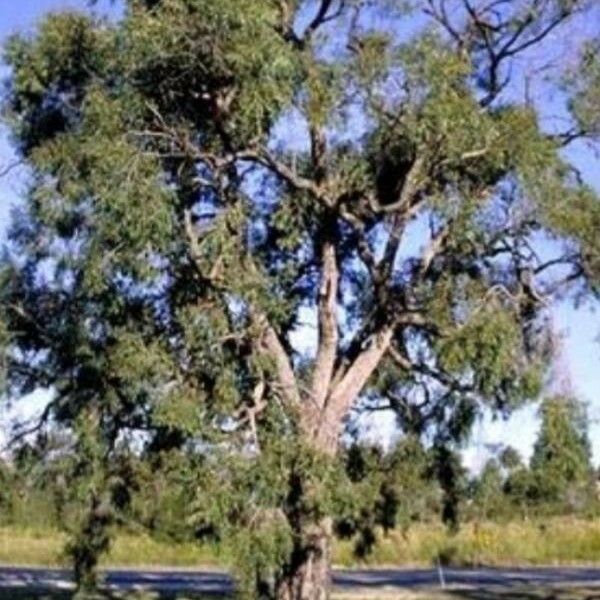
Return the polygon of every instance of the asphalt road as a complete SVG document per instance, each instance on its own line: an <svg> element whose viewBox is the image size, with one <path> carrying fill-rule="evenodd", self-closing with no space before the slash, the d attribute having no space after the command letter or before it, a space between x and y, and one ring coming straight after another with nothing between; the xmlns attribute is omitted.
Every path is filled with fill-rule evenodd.
<svg viewBox="0 0 600 600"><path fill-rule="evenodd" d="M600 587L600 568L545 568L503 569L481 568L475 569L455 568L443 569L445 585L456 587L470 587L539 585L582 584ZM106 582L109 587L120 590L142 589L163 592L193 592L226 596L233 588L231 579L225 572L211 571L144 571L112 570L106 573ZM333 575L334 584L338 590L363 592L376 589L401 590L440 585L440 573L435 569L378 569L362 570L336 570ZM68 589L72 586L70 572L61 570L0 567L0 588Z"/></svg>

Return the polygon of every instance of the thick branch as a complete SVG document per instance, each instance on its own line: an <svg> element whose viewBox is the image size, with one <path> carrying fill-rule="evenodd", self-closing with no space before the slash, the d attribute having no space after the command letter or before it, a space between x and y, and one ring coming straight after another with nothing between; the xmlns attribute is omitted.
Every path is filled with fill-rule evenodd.
<svg viewBox="0 0 600 600"><path fill-rule="evenodd" d="M315 440L318 447L327 452L334 452L344 419L369 380L380 364L389 348L397 326L423 324L422 316L417 313L407 313L384 324L366 340L362 350L354 359L348 368L341 374L336 375L335 384L328 397L315 431Z"/></svg>
<svg viewBox="0 0 600 600"><path fill-rule="evenodd" d="M283 400L293 406L299 406L300 402L300 396L296 379L290 359L274 328L270 324L266 316L260 311L253 309L251 313L251 318L253 323L261 333L255 340L255 346L258 352L272 361L275 368L275 377Z"/></svg>
<svg viewBox="0 0 600 600"><path fill-rule="evenodd" d="M434 260L442 251L448 239L451 230L452 222L451 220L448 224L444 225L438 233L434 235L430 242L425 249L421 258L421 265L419 271L419 275L422 277L427 274Z"/></svg>
<svg viewBox="0 0 600 600"><path fill-rule="evenodd" d="M330 207L331 203L324 191L314 180L299 175L295 170L273 156L266 149L261 150L247 150L241 151L235 154L235 159L253 161L267 168L276 174L293 188L300 191L306 191L313 195L318 200L322 201Z"/></svg>
<svg viewBox="0 0 600 600"><path fill-rule="evenodd" d="M333 205L323 189L312 179L299 175L296 170L274 156L264 147L252 147L222 154L206 151L193 143L183 135L161 123L159 131L146 130L142 131L131 131L130 135L146 138L171 141L175 148L163 153L157 153L162 158L188 158L204 163L211 169L217 172L225 170L239 161L246 161L263 166L278 176L294 189L300 191L305 191L329 206Z"/></svg>
<svg viewBox="0 0 600 600"><path fill-rule="evenodd" d="M369 379L378 366L389 347L394 331L394 325L388 324L377 333L371 337L366 348L356 359L332 391L327 400L323 417L319 421L315 437L318 447L327 452L334 453L344 418Z"/></svg>
<svg viewBox="0 0 600 600"><path fill-rule="evenodd" d="M312 396L317 406L322 407L328 393L337 355L338 333L336 310L339 276L335 247L331 240L323 243L322 252L322 270L318 304L319 332L319 342L312 382Z"/></svg>
<svg viewBox="0 0 600 600"><path fill-rule="evenodd" d="M390 204L383 205L377 204L377 209L383 213L390 213L395 212L408 213L421 185L423 177L424 161L424 157L417 157L409 170L403 183L402 188L397 201Z"/></svg>
<svg viewBox="0 0 600 600"><path fill-rule="evenodd" d="M20 429L15 434L11 436L6 445L5 450L11 449L28 436L39 432L43 427L47 425L53 412L62 398L67 395L65 391L57 397L51 400L46 406L41 414L33 423L26 426L23 424L20 425Z"/></svg>
<svg viewBox="0 0 600 600"><path fill-rule="evenodd" d="M392 213L390 230L381 261L377 267L375 275L375 284L379 288L386 285L393 270L395 260L407 224L410 220L420 209L425 199L417 197L420 189L423 176L424 161L423 157L417 157L407 174L397 201L391 204L382 206L377 203L377 209L384 213Z"/></svg>

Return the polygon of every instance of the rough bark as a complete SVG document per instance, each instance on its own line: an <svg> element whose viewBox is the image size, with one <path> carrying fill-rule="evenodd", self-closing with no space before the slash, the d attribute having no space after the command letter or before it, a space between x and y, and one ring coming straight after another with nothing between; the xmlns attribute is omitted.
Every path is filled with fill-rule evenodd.
<svg viewBox="0 0 600 600"><path fill-rule="evenodd" d="M322 249L322 270L319 294L319 343L313 375L311 390L314 404L318 407L322 407L327 397L337 355L338 333L336 314L336 307L339 276L335 248L332 242L326 242Z"/></svg>
<svg viewBox="0 0 600 600"><path fill-rule="evenodd" d="M321 523L312 526L306 531L301 533L301 542L292 555L290 562L277 586L275 596L276 600L330 600L330 563L332 531L331 519L326 518Z"/></svg>
<svg viewBox="0 0 600 600"><path fill-rule="evenodd" d="M317 448L331 455L335 454L339 438L345 417L363 388L381 361L389 347L394 330L393 325L388 325L370 338L367 348L358 356L331 391L326 401L314 442Z"/></svg>

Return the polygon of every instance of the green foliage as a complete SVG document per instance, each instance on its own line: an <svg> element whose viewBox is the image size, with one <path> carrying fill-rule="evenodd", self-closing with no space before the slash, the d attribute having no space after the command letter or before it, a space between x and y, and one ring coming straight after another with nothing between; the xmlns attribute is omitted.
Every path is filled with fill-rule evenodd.
<svg viewBox="0 0 600 600"><path fill-rule="evenodd" d="M542 510L536 501L535 492L535 479L533 474L529 468L523 466L516 469L507 476L503 487L508 502L508 506L519 510L522 514L527 515L531 512L537 512Z"/></svg>
<svg viewBox="0 0 600 600"><path fill-rule="evenodd" d="M570 108L577 121L580 131L575 133L586 133L593 136L600 136L600 112L598 108L597 97L600 90L600 62L598 58L597 42L591 42L582 50L580 64L567 78L565 87L571 94Z"/></svg>
<svg viewBox="0 0 600 600"><path fill-rule="evenodd" d="M41 23L34 42L21 36L13 36L6 44L5 59L14 69L11 99L6 108L9 119L15 129L15 137L24 153L29 153L43 138L51 138L67 130L75 124L78 112L85 97L85 89L98 77L103 76L111 50L109 32L103 27L98 27L89 17L76 13L63 13L50 16Z"/></svg>
<svg viewBox="0 0 600 600"><path fill-rule="evenodd" d="M11 514L13 507L13 495L15 491L14 479L10 471L10 467L3 461L0 461L0 489L2 490L0 493L0 518L3 522L7 520L7 515Z"/></svg>
<svg viewBox="0 0 600 600"><path fill-rule="evenodd" d="M542 424L531 461L531 468L535 481L535 492L539 499L550 503L573 504L586 503L586 495L595 493L591 488L592 469L590 444L588 439L585 409L576 399L563 396L545 398L540 410Z"/></svg>
<svg viewBox="0 0 600 600"><path fill-rule="evenodd" d="M377 539L377 532L380 528L386 533L396 528L405 533L412 524L426 517L437 509L438 489L428 476L431 465L431 456L416 438L408 437L401 440L386 454L376 447L356 444L349 447L345 459L345 470L352 484L350 492L355 501L346 508L346 512L339 513L336 523L337 532L343 538L351 538L354 543L354 553L358 558L365 559L372 551Z"/></svg>
<svg viewBox="0 0 600 600"><path fill-rule="evenodd" d="M246 3L242 12L236 0L226 0L217 4L208 0L167 0L161 2L152 10L146 10L141 2L132 2L120 47L125 76L136 83L161 112L178 120L183 118L198 126L207 126L211 109L221 110L235 116L228 120L227 127L236 137L249 138L265 134L265 128L291 99L299 72L297 56L276 32L278 11L274 3L255 1ZM212 107L206 99L210 94L217 94L219 106ZM228 99L234 85L237 91L233 100Z"/></svg>
<svg viewBox="0 0 600 600"><path fill-rule="evenodd" d="M493 400L492 405L502 409L516 408L528 399L535 399L541 390L544 371L539 361L524 359L522 353L522 332L515 318L514 307L505 305L494 296L478 299L477 287L469 283L457 295L457 290L443 287L432 303L432 310L440 313L440 322L448 323L447 333L438 341L438 360L445 371L458 374L467 381L472 380L474 386L484 397ZM474 305L471 299L473 295L477 300Z"/></svg>
<svg viewBox="0 0 600 600"><path fill-rule="evenodd" d="M242 592L251 598L264 592L264 586L271 589L287 568L294 549L299 552L311 544L310 529L318 525L327 515L345 513L355 502L352 488L344 474L326 457L310 449L278 437L261 440L261 455L245 454L234 458L217 450L208 460L205 471L199 476L191 521L200 533L218 539L221 547L240 579Z"/></svg>
<svg viewBox="0 0 600 600"><path fill-rule="evenodd" d="M500 515L507 504L506 498L503 495L503 487L504 479L498 462L494 459L490 459L485 464L475 483L472 498L478 512L477 517L484 519L491 519L496 518Z"/></svg>
<svg viewBox="0 0 600 600"><path fill-rule="evenodd" d="M511 446L507 446L501 451L499 458L500 465L510 473L521 467L523 463L522 458L519 452Z"/></svg>
<svg viewBox="0 0 600 600"><path fill-rule="evenodd" d="M79 583L92 584L99 555L109 549L111 530L128 522L182 541L209 534L227 546L248 595L274 596L281 580L302 574L302 563L321 555L334 522L364 555L373 545L377 528L405 527L435 504L447 522L456 526L466 481L456 450L484 406L505 412L538 395L550 353L538 253L530 250L544 236L556 239L561 261L574 270L567 279L593 285L598 263L598 197L574 177L560 152L560 140L544 134L535 110L503 97L481 98L493 92L494 56L515 26L525 40L555 18L566 19L579 3L544 3L544 10L524 18L517 9L484 40L477 22L458 35L440 36L430 21L408 41L397 38L405 2L341 3L340 13L327 3L281 2L225 0L129 0L120 21L98 21L72 12L47 17L32 36L13 36L5 49L10 75L2 105L16 146L31 171L22 212L15 220L2 264L0 340L5 387L15 398L42 387L55 392L40 426L68 433L67 450L51 466L65 480L58 494L70 516L57 515L68 529ZM391 453L338 443L354 406L381 406L387 401L406 437ZM595 61L586 57L583 74L571 88L574 118L594 130ZM318 316L318 341L305 353L293 342L308 314ZM420 250L404 255L404 239L413 220L431 225ZM560 275L544 281L543 290L561 289ZM497 472L489 471L481 491L498 484ZM482 41L492 45L482 59Z"/></svg>
<svg viewBox="0 0 600 600"><path fill-rule="evenodd" d="M173 449L159 452L149 460L135 460L136 480L136 491L126 509L127 517L123 522L137 532L140 526L148 535L165 544L195 543L197 531L189 523L191 508L196 496L196 486L200 476L207 474L200 459L183 450Z"/></svg>
<svg viewBox="0 0 600 600"><path fill-rule="evenodd" d="M553 396L543 400L540 410L541 424L530 465L525 465L518 454L510 447L504 448L497 458L489 459L482 471L471 483L469 494L469 517L481 520L489 519L510 520L516 513L526 517L537 514L555 515L576 514L585 516L597 512L597 497L594 489L589 440L587 436L587 420L584 407L577 399L564 396Z"/></svg>

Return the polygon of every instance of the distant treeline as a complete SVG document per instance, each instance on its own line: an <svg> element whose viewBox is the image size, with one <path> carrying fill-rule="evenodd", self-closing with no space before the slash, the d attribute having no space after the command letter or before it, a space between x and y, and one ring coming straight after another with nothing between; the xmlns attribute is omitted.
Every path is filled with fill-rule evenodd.
<svg viewBox="0 0 600 600"><path fill-rule="evenodd" d="M461 522L485 521L557 515L600 516L599 472L592 465L585 413L580 402L560 396L547 399L541 405L541 424L531 460L527 464L511 446L497 447L478 475L470 474L461 461L459 449L426 447L414 438L404 437L387 453L375 446L357 442L348 446L345 456L346 474L357 487L370 510L349 511L336 522L339 537L353 539L358 557L367 555L375 542L377 528L407 530L413 523L443 520L452 528L459 528ZM9 458L0 462L0 525L71 530L76 528L82 509L77 490L73 490L74 472L78 463L66 449L70 447L68 436L45 432L32 442L21 444ZM212 539L218 541L218 530L210 523L198 523L195 528L189 526L193 508L184 477L192 459L179 450L164 453L152 466L129 450L122 455L122 485L115 481L112 502L122 509L111 521L116 527L142 529L164 540L183 541Z"/></svg>

